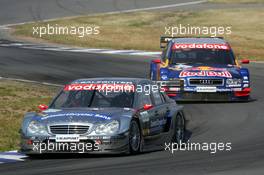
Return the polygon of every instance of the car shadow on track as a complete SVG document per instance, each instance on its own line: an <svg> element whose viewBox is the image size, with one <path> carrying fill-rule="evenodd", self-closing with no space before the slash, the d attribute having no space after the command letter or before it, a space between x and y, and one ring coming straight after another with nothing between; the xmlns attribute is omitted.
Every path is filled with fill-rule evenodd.
<svg viewBox="0 0 264 175"><path fill-rule="evenodd" d="M96 158L112 158L117 157L115 158L122 157L130 157L144 155L156 152L163 151L163 149L159 149L161 150L147 151L145 151L138 154L116 154L118 153L105 154L81 153L59 153L45 154L41 154L31 155L28 157L24 158L24 160L44 160L61 159L79 159Z"/></svg>
<svg viewBox="0 0 264 175"><path fill-rule="evenodd" d="M190 130L186 129L185 129L183 142L185 143L189 141L192 135L192 132Z"/></svg>
<svg viewBox="0 0 264 175"><path fill-rule="evenodd" d="M144 155L153 153L158 152L164 151L164 147L160 149L148 151L145 151L138 154L117 154L113 153L109 154L105 154L81 153L59 153L45 154L41 154L31 155L25 158L22 159L26 160L40 160L65 159L78 159L97 158L112 158L117 157L115 158L122 157L130 157ZM191 137L192 136L192 132L190 130L186 129L184 134L184 138L183 142L187 142Z"/></svg>

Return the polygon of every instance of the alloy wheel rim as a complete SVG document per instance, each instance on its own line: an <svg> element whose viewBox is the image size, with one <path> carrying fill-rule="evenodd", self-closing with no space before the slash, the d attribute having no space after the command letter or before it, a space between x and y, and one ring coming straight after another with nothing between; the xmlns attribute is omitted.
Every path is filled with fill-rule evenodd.
<svg viewBox="0 0 264 175"><path fill-rule="evenodd" d="M177 121L176 128L176 141L179 142L183 140L183 126L182 117L181 119Z"/></svg>
<svg viewBox="0 0 264 175"><path fill-rule="evenodd" d="M139 129L136 125L137 124L132 124L130 138L130 144L132 148L135 152L137 149L138 151L140 138Z"/></svg>

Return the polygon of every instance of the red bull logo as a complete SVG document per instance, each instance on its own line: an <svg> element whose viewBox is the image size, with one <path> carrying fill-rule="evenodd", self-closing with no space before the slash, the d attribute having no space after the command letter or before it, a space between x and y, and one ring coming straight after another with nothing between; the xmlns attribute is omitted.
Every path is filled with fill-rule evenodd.
<svg viewBox="0 0 264 175"><path fill-rule="evenodd" d="M202 77L208 76L209 77L222 77L231 78L232 76L230 72L226 71L219 71L221 72L217 71L188 71L184 70L186 71L182 71L179 76L180 77L193 77L197 76Z"/></svg>

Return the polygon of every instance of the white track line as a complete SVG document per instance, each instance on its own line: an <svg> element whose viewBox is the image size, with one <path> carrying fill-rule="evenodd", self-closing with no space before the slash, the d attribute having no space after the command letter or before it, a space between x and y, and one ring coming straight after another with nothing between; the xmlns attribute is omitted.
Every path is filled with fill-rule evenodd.
<svg viewBox="0 0 264 175"><path fill-rule="evenodd" d="M13 78L1 77L0 75L0 81L1 79L15 81L27 83L33 83L45 85L52 86L61 87L64 85L52 83L42 82L40 82L36 81L23 79Z"/></svg>
<svg viewBox="0 0 264 175"><path fill-rule="evenodd" d="M54 46L42 45L36 44L36 45L29 43L20 43L13 42L5 44L6 43L0 43L0 46L5 47L16 47L26 49L42 50L53 51L73 52L87 53L106 54L110 54L127 55L144 56L157 57L162 53L160 52L147 51L137 50L121 50L105 49L87 48L66 47Z"/></svg>
<svg viewBox="0 0 264 175"><path fill-rule="evenodd" d="M209 0L201 0L197 1L194 1L181 3L166 5L158 6L143 8L132 9L128 10L124 10L108 12L103 13L87 14L88 16L103 15L117 14L121 13L125 13L141 11L146 11L162 9L177 7L183 6L194 5L204 3L208 1ZM25 22L10 24L0 25L0 28L4 29L8 29L9 27L17 25L30 24L35 22L37 21L28 21L30 22ZM63 17L61 18L55 18L43 20L40 21L42 22L47 22L60 19L63 19ZM78 17L81 15L76 16L64 17L65 18L69 18ZM82 14L81 16L83 16Z"/></svg>
<svg viewBox="0 0 264 175"><path fill-rule="evenodd" d="M12 150L14 151L0 152L0 164L4 163L13 162L20 161L24 161L24 158L28 157L27 156L23 154L18 152L17 150Z"/></svg>
<svg viewBox="0 0 264 175"><path fill-rule="evenodd" d="M57 47L39 48L36 46L30 44L14 43L11 43L7 44L1 44L1 46L7 46L5 47L12 46L20 46L21 48L34 49L41 50L60 51L82 52L93 53L117 54L135 55L148 56L155 56L161 54L158 52L150 52L127 50L110 50L98 51L100 50L99 48L97 53L96 49L70 49L68 50ZM198 1L194 1L181 3L166 5L150 7L145 8L141 8L126 10L115 11L103 13L91 14L87 16L90 16L101 15L114 14L125 13L141 11L146 11L153 10L170 8L184 6L199 4L207 2L207 0L202 0ZM11 24L0 25L0 29L7 29L12 26L19 25L34 23L36 21L30 21L28 22L23 22L19 23ZM54 18L52 19L42 20L42 22L46 22L61 19L63 18ZM66 18L70 18L77 17L79 16L73 16L69 17L64 17Z"/></svg>
<svg viewBox="0 0 264 175"><path fill-rule="evenodd" d="M5 159L19 161L23 161L22 157L23 158L28 157L24 155L1 155L0 153L0 158Z"/></svg>
<svg viewBox="0 0 264 175"><path fill-rule="evenodd" d="M208 1L206 0L201 0L199 1L195 1L180 3L167 5L159 6L152 7L142 8L127 10L123 10L115 12L108 12L104 14L109 14L124 13L132 12L143 11L155 10L162 9L177 7L183 6L194 5L204 3Z"/></svg>

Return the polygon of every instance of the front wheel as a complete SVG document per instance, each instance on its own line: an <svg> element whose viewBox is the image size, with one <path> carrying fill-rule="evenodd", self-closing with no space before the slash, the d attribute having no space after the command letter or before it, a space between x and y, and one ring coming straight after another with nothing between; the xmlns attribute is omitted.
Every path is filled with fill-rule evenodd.
<svg viewBox="0 0 264 175"><path fill-rule="evenodd" d="M129 136L129 149L131 154L135 154L140 152L141 141L141 137L140 130L138 123L134 120L132 120L130 125Z"/></svg>
<svg viewBox="0 0 264 175"><path fill-rule="evenodd" d="M172 142L181 143L179 142L183 143L184 142L185 128L185 120L183 116L179 114L177 114L176 119L174 126L174 131L173 135Z"/></svg>

